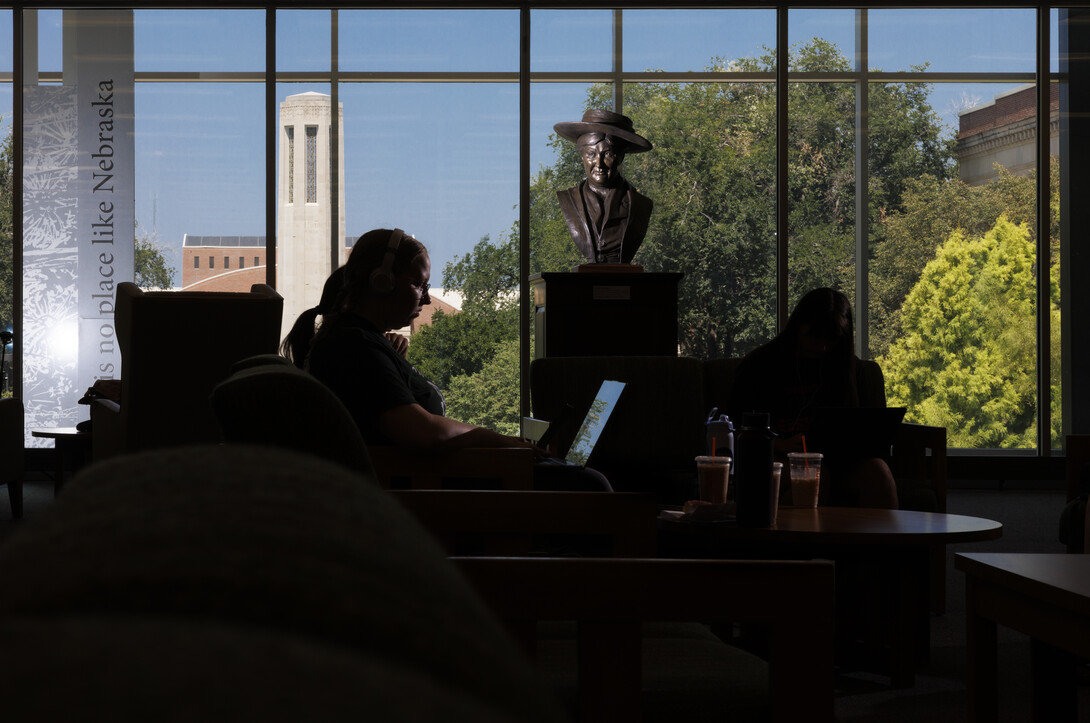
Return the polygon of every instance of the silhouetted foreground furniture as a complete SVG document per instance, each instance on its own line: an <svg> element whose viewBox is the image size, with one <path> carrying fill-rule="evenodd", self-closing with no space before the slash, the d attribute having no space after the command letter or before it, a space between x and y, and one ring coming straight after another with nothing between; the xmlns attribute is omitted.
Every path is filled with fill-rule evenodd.
<svg viewBox="0 0 1090 723"><path fill-rule="evenodd" d="M439 489L445 487L513 489L532 489L534 455L527 449L494 449L472 448L434 455L388 447L368 447L346 407L330 389L314 377L290 364L281 363L282 357L260 355L237 362L235 373L212 389L212 404L225 441L274 445L315 454L375 476L382 487L409 489Z"/></svg>
<svg viewBox="0 0 1090 723"><path fill-rule="evenodd" d="M998 539L1002 534L1002 525L996 521L968 516L898 510L820 506L816 508L782 507L774 528L753 528L731 524L696 524L679 520L660 520L660 549L663 556L780 559L826 559L836 562L838 662L891 676L894 686L913 686L916 666L930 654L930 613L927 594L932 571L930 552L935 546Z"/></svg>
<svg viewBox="0 0 1090 723"><path fill-rule="evenodd" d="M657 553L657 508L651 496L635 493L481 490L389 490L391 494L441 542L450 554L457 554L460 544L468 542L484 554L498 556L525 556L536 552L535 543L542 536L581 538L582 542L599 549L600 554L616 557L654 557Z"/></svg>
<svg viewBox="0 0 1090 723"><path fill-rule="evenodd" d="M204 720L564 721L560 705L540 682L523 655L434 540L387 493L365 477L319 458L263 447L220 445L168 449L119 457L82 470L47 512L16 530L0 546L0 573L6 584L0 604L0 656L11 664L0 679L5 720Z"/></svg>
<svg viewBox="0 0 1090 723"><path fill-rule="evenodd" d="M262 444L309 453L339 463L352 470L374 477L374 470L367 447L351 415L334 393L315 378L292 365L272 362L283 357L266 356L242 360L240 369L212 389L211 402L225 442L236 444Z"/></svg>
<svg viewBox="0 0 1090 723"><path fill-rule="evenodd" d="M21 519L23 512L23 478L25 471L24 422L24 408L22 400L14 398L0 399L0 484L7 484L8 494L13 519Z"/></svg>
<svg viewBox="0 0 1090 723"><path fill-rule="evenodd" d="M1022 671L1031 675L1033 720L1039 723L1074 723L1078 716L1078 660L1090 657L1090 555L991 553L957 553L954 566L966 575L967 686L968 721L982 723L998 721L998 667L997 624L1011 628L1031 637L1032 671Z"/></svg>
<svg viewBox="0 0 1090 723"><path fill-rule="evenodd" d="M115 314L117 341L121 356L121 403L100 399L91 403L92 459L99 460L121 453L168 446L219 441L219 430L208 398L214 385L228 377L234 363L245 357L276 351L279 344L283 300L269 285L254 285L250 293L143 291L133 283L124 282L117 285Z"/></svg>
<svg viewBox="0 0 1090 723"><path fill-rule="evenodd" d="M783 720L832 720L832 568L821 562L818 570L794 565L726 562L702 563L651 560L656 550L657 507L650 496L635 493L509 491L397 490L390 492L452 551L475 547L480 553L518 556L505 558L455 558L469 569L556 692L581 721L662 721L672 723L721 720ZM718 638L704 622L770 621L782 648L767 662ZM571 556L573 550L626 559L558 559L524 556L552 550ZM804 619L814 624L799 638L789 629ZM806 599L806 614L799 618L798 602ZM793 678L811 665L804 681Z"/></svg>
<svg viewBox="0 0 1090 723"><path fill-rule="evenodd" d="M462 558L454 560L501 618L510 622L516 634L529 621L578 621L577 719L584 722L657 720L666 721L726 720L833 721L833 571L831 563L578 558ZM663 621L750 622L768 625L770 640L768 672L770 711L755 708L749 691L765 677L754 671L752 656L724 643L698 638L679 640L672 629L658 640L648 633L646 623ZM564 658L555 641L529 641L527 647L546 671L550 667L545 655ZM650 661L674 658L673 677L667 665L650 674Z"/></svg>

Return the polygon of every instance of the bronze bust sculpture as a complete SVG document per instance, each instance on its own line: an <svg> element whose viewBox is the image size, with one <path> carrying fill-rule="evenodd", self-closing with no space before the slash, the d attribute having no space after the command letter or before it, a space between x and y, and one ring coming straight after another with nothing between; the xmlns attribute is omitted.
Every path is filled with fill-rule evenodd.
<svg viewBox="0 0 1090 723"><path fill-rule="evenodd" d="M556 193L570 233L581 253L592 263L630 263L646 233L653 206L652 200L636 192L619 173L625 154L649 151L652 147L650 142L634 132L631 119L621 114L603 110L587 110L579 122L557 123L553 129L562 137L577 143L587 179L574 187Z"/></svg>

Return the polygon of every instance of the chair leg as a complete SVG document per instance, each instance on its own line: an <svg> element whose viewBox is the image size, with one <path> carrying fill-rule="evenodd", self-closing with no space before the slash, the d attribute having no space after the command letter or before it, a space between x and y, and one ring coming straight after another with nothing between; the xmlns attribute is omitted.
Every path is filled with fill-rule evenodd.
<svg viewBox="0 0 1090 723"><path fill-rule="evenodd" d="M12 513L14 519L21 519L23 515L23 483L21 479L16 481L11 481L7 483L9 499Z"/></svg>

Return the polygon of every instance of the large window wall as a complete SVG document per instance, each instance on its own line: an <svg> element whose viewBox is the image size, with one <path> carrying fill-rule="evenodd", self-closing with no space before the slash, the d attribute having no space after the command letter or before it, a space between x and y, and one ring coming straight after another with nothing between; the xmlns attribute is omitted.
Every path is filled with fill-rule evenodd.
<svg viewBox="0 0 1090 723"><path fill-rule="evenodd" d="M649 7L562 9L544 3L480 9L294 8L287 2L278 9L134 9L135 240L160 267L174 286L183 286L184 237L278 237L262 273L286 295L290 314L316 302L321 280L355 237L373 227L401 227L426 242L432 255L434 296L450 306L411 333L411 360L445 389L451 415L513 433L526 406L526 369L533 354L527 280L535 272L568 270L580 260L565 229L554 194L583 178L573 144L556 138L551 126L599 106L625 112L656 150L626 158L623 174L657 205L637 261L650 271L682 271L680 352L699 357L739 356L773 337L797 299L815 285L840 287L854 300L858 352L883 364L890 402L908 405L911 419L948 427L952 447L1040 456L1061 445L1060 237L1059 158L1040 174L1037 157L1056 156L1056 148L1033 140L1059 113L1036 84L1059 84L1059 10L987 7L834 9L695 7L680 10ZM314 242L330 250L306 276L286 250L284 174L306 171L287 155L280 103L306 92L328 97L343 120L327 129L330 187L312 202L331 218ZM64 85L64 11L45 8L9 11L0 43L14 50L13 22L24 19L22 44L38 53L23 86ZM16 392L34 360L26 342L36 333L5 312L16 333ZM0 116L14 121L14 83L0 84ZM29 304L0 283L0 310ZM992 166L992 173L961 180L970 150L976 168ZM12 53L1 53L0 73L15 81ZM1029 90L1030 105L997 114ZM28 252L16 248L16 269Z"/></svg>

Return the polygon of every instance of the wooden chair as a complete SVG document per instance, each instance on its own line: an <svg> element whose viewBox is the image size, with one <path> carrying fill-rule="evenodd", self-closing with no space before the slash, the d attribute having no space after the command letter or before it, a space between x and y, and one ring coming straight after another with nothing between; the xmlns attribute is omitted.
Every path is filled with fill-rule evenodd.
<svg viewBox="0 0 1090 723"><path fill-rule="evenodd" d="M161 447L219 441L219 429L209 399L213 387L231 373L232 365L242 358L278 350L283 300L275 290L264 284L254 285L250 293L143 291L133 283L124 282L117 285L115 321L121 358L120 381L120 403L101 399L92 402L92 459L99 460L122 453Z"/></svg>
<svg viewBox="0 0 1090 723"><path fill-rule="evenodd" d="M528 491L494 490L389 490L391 494L404 506L454 555L467 538L486 555L526 556L534 552L534 538L540 535L605 538L603 546L613 557L653 557L656 553L656 506L651 496L635 493Z"/></svg>
<svg viewBox="0 0 1090 723"><path fill-rule="evenodd" d="M581 721L634 723L645 719L644 670L646 666L644 624L653 621L750 622L768 625L770 650L768 672L771 721L833 721L834 582L831 562L696 561L692 560L462 557L453 559L499 617L508 623L530 656L537 657L536 642L519 633L532 621L578 621L577 719ZM689 693L674 700L669 711L661 711L662 720L685 720L681 707L719 705L725 717L744 712L735 708L722 683L713 687L710 696L702 696L695 685L683 684Z"/></svg>
<svg viewBox="0 0 1090 723"><path fill-rule="evenodd" d="M468 541L485 554L508 557L458 556L453 558L580 721L688 720L688 713L720 710L734 720L766 719L778 720L833 720L833 572L830 563L656 560L657 508L651 495L632 493L517 491L391 490L391 494L452 552ZM705 623L757 622L770 625L772 656L765 662L717 637ZM530 557L545 544L557 544L557 536L569 536L609 557ZM796 603L800 596L808 601L805 619L798 617ZM590 536L609 539L605 546Z"/></svg>

